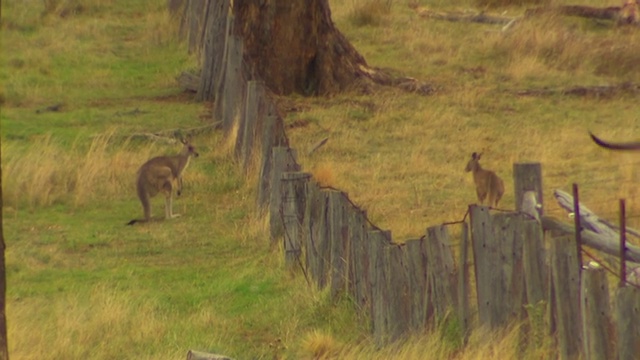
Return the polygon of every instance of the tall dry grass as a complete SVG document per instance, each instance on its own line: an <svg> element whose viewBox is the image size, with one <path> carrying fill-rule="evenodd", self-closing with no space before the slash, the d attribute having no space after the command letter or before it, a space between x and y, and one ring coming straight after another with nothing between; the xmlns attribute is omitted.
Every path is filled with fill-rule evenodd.
<svg viewBox="0 0 640 360"><path fill-rule="evenodd" d="M161 346L171 332L171 324L166 321L165 316L152 299L139 297L134 293L127 293L99 284L93 287L88 294L69 292L50 299L40 298L9 302L7 310L8 318L9 343L13 357L26 360L34 359L107 359L122 358L123 354L141 351L135 349L148 348L147 355L166 347ZM184 354L185 350L176 347L173 353L161 354L163 358L178 358Z"/></svg>
<svg viewBox="0 0 640 360"><path fill-rule="evenodd" d="M81 146L79 138L71 148L67 148L55 141L50 134L36 138L29 147L13 142L3 142L2 152L4 205L16 208L25 206L30 209L54 204L63 203L76 207L80 207L97 200L131 197L134 188L136 172L139 166L155 154L174 153L165 149L161 150L159 144L153 143L138 147L133 146L129 140L120 138L112 131L94 137L88 146Z"/></svg>
<svg viewBox="0 0 640 360"><path fill-rule="evenodd" d="M528 77L547 77L550 72L606 77L619 82L634 82L640 80L640 53L636 50L640 42L640 34L627 28L618 28L606 33L590 30L589 25L567 17L550 15L526 19L504 36L492 37L494 42L492 51L497 55L506 58L507 71L517 79Z"/></svg>

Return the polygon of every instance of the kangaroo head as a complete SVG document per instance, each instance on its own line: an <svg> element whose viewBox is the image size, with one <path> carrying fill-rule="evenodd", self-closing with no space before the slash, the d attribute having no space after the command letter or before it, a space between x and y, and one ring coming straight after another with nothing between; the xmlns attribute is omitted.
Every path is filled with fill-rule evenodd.
<svg viewBox="0 0 640 360"><path fill-rule="evenodd" d="M479 161L481 157L482 153L479 154L475 152L473 152L471 156L471 158L467 164L465 170L467 172L474 171L480 168Z"/></svg>
<svg viewBox="0 0 640 360"><path fill-rule="evenodd" d="M189 139L180 141L183 143L183 147L180 153L181 155L185 156L189 156L198 157L199 155L194 146L190 143Z"/></svg>

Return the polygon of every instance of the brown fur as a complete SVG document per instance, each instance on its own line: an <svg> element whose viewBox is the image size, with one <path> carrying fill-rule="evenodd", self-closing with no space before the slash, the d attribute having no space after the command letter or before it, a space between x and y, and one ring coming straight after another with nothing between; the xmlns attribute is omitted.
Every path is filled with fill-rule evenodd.
<svg viewBox="0 0 640 360"><path fill-rule="evenodd" d="M612 143L604 141L594 135L594 134L590 133L592 140L598 145L605 148L613 150L640 150L640 141L636 142L624 143Z"/></svg>
<svg viewBox="0 0 640 360"><path fill-rule="evenodd" d="M474 181L476 188L477 197L482 205L488 196L488 205L492 207L497 207L499 201L504 193L504 185L503 180L492 171L483 169L480 164L479 161L482 154L478 154L474 152L471 156L471 160L466 165L465 171L472 172Z"/></svg>
<svg viewBox="0 0 640 360"><path fill-rule="evenodd" d="M137 193L142 205L144 214L144 219L135 219L130 221L127 225L132 225L137 222L148 222L151 218L150 198L161 192L165 195L165 218L170 219L180 216L172 213L172 204L173 182L177 182L177 196L181 195L182 189L182 176L189 163L190 158L199 156L194 147L187 141L183 141L184 146L178 155L170 156L161 156L152 158L142 165L138 171L136 185L137 189Z"/></svg>

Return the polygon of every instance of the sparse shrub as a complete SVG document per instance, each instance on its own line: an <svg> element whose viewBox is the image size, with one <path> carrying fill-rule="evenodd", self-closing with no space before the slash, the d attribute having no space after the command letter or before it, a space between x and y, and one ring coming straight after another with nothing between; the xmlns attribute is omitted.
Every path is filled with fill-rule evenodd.
<svg viewBox="0 0 640 360"><path fill-rule="evenodd" d="M356 26L376 26L381 24L384 17L390 13L391 9L391 0L362 0L354 2L353 8L349 15L349 21Z"/></svg>

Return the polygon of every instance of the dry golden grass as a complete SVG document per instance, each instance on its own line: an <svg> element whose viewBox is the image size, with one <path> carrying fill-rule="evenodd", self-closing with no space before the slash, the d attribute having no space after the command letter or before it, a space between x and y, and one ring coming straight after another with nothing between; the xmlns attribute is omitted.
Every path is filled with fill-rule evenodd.
<svg viewBox="0 0 640 360"><path fill-rule="evenodd" d="M135 194L135 181L137 170L146 161L153 156L178 154L181 144L160 143L152 142L142 146L135 146L130 143L130 139L117 135L114 130L95 136L87 148L76 145L70 150L55 142L49 134L36 139L33 145L25 148L14 143L4 143L2 148L4 205L16 209L24 206L31 210L41 207L45 207L58 203L69 203L78 208L99 201L130 198ZM197 186L208 181L207 177L195 168L189 171L187 182ZM207 147L210 140L203 144ZM82 141L77 138L76 143Z"/></svg>

